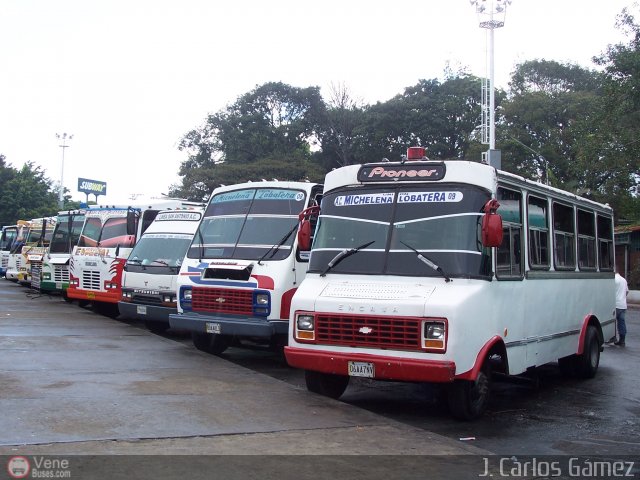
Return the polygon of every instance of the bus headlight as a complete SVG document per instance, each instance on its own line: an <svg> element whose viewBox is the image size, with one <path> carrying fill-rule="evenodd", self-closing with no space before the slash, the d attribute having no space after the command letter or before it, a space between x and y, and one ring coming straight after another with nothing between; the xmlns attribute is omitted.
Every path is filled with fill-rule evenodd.
<svg viewBox="0 0 640 480"><path fill-rule="evenodd" d="M180 290L180 305L183 310L192 310L192 289L189 287L182 287Z"/></svg>
<svg viewBox="0 0 640 480"><path fill-rule="evenodd" d="M447 323L446 319L436 319L432 320L423 321L423 348L432 351L443 353L446 351L447 335Z"/></svg>
<svg viewBox="0 0 640 480"><path fill-rule="evenodd" d="M313 315L304 313L296 314L296 324L295 335L296 339L310 341L315 340L315 319Z"/></svg>
<svg viewBox="0 0 640 480"><path fill-rule="evenodd" d="M260 293L261 294L256 294L255 303L258 305L268 305L269 303L269 295Z"/></svg>
<svg viewBox="0 0 640 480"><path fill-rule="evenodd" d="M133 295L131 291L123 291L121 297L122 301L127 302L131 302L132 300Z"/></svg>

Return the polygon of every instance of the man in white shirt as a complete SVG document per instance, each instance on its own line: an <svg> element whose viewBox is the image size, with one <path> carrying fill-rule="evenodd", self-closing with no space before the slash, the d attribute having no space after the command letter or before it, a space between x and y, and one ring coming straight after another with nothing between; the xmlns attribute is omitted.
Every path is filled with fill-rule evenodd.
<svg viewBox="0 0 640 480"><path fill-rule="evenodd" d="M624 347L625 345L626 329L625 314L626 316L627 303L626 298L628 294L628 286L627 282L617 271L615 274L616 298L616 320L617 324L618 340L613 344Z"/></svg>

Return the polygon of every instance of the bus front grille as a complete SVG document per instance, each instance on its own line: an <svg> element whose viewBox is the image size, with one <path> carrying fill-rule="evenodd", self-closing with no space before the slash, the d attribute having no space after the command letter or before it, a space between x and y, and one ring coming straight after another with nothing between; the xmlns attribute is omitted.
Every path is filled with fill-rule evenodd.
<svg viewBox="0 0 640 480"><path fill-rule="evenodd" d="M196 287L192 289L192 307L194 311L201 311L219 313L224 313L242 315L252 315L253 311L253 290L247 290L218 288Z"/></svg>
<svg viewBox="0 0 640 480"><path fill-rule="evenodd" d="M57 284L58 282L62 283L69 283L69 272L68 265L54 265L54 280Z"/></svg>
<svg viewBox="0 0 640 480"><path fill-rule="evenodd" d="M86 270L82 272L82 283L81 288L87 290L101 290L100 279L100 271L94 271Z"/></svg>
<svg viewBox="0 0 640 480"><path fill-rule="evenodd" d="M328 314L318 314L316 318L316 339L318 343L329 345L378 348L385 349L420 350L422 318L408 317L391 317L356 315Z"/></svg>

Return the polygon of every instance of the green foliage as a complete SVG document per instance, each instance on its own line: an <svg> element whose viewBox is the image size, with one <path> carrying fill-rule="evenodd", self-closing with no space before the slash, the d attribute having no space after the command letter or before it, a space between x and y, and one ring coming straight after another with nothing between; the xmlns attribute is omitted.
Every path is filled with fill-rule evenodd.
<svg viewBox="0 0 640 480"><path fill-rule="evenodd" d="M40 217L57 215L58 207L58 200L56 195L51 189L51 181L45 177L41 167L37 166L30 162L26 163L19 171L7 165L4 156L0 155L0 177L2 181L0 189L0 225L14 224L19 219L27 220Z"/></svg>
<svg viewBox="0 0 640 480"><path fill-rule="evenodd" d="M268 177L301 178L323 176L308 162L311 158L310 139L315 136L324 115L324 103L317 87L297 88L277 82L265 84L242 96L234 103L225 109L209 116L204 125L187 133L178 147L189 154L189 158L181 165L179 173L184 177L182 184L173 186L170 191L172 195L179 195L186 198L200 200L207 197L216 186ZM285 168L284 161L290 163Z"/></svg>

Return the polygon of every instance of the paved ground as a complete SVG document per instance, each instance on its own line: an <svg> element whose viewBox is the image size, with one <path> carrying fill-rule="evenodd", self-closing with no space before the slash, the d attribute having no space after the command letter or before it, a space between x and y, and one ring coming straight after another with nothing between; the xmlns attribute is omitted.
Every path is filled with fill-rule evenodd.
<svg viewBox="0 0 640 480"><path fill-rule="evenodd" d="M361 455L438 454L452 455L488 453L471 445L404 424L350 405L312 394L301 388L195 350L192 346L173 341L64 302L59 297L29 296L23 287L1 279L0 289L0 455L69 454L353 454Z"/></svg>

